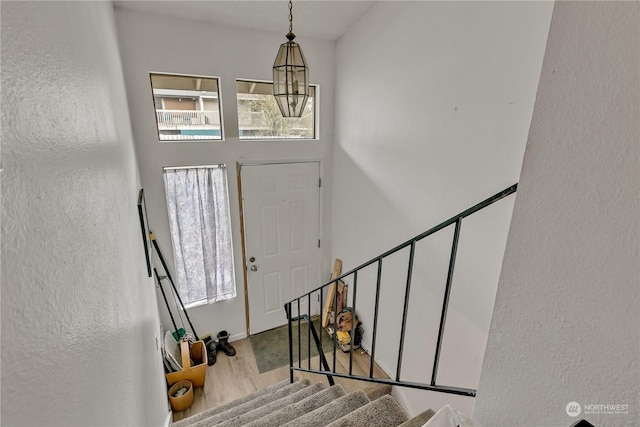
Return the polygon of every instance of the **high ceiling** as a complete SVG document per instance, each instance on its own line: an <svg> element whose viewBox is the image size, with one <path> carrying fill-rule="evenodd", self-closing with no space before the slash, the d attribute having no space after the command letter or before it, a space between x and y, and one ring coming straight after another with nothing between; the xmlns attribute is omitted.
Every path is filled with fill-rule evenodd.
<svg viewBox="0 0 640 427"><path fill-rule="evenodd" d="M198 1L147 1L121 0L113 2L115 7L187 19L234 26L244 28L286 33L288 29L288 4L286 0L274 1L270 0L258 1L243 0L227 1L218 0ZM293 2L293 31L299 37L336 40L356 23L376 1L336 1L298 0Z"/></svg>

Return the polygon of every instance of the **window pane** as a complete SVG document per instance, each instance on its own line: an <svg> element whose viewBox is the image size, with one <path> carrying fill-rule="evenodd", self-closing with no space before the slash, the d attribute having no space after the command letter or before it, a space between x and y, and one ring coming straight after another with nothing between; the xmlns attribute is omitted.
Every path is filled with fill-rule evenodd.
<svg viewBox="0 0 640 427"><path fill-rule="evenodd" d="M218 79L214 77L187 76L151 73L151 81L159 140L168 141L221 140L222 136L221 118L219 100Z"/></svg>
<svg viewBox="0 0 640 427"><path fill-rule="evenodd" d="M315 114L316 86L310 85L310 96L301 118L283 118L281 113L273 96L272 83L238 80L236 81L237 91L239 139L312 139L316 137Z"/></svg>

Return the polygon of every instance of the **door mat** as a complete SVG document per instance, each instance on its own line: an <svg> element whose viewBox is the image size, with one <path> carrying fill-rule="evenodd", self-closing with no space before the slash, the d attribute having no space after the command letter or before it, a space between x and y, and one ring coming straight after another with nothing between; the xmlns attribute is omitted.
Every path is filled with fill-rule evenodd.
<svg viewBox="0 0 640 427"><path fill-rule="evenodd" d="M249 340L251 344L260 374L278 368L289 365L288 332L288 326L286 325L274 329L250 336ZM308 367L309 347L309 342L308 337L310 334L311 351L311 358L318 356L317 348L312 334L309 333L308 325L306 321L300 320L300 357L302 361L302 367ZM333 351L333 343L332 339L323 328L320 327L320 319L318 317L313 321L315 330L319 334L322 330L322 346L325 353ZM294 363L297 367L298 359L298 323L296 320L292 325ZM318 369L317 359L311 366L312 369Z"/></svg>

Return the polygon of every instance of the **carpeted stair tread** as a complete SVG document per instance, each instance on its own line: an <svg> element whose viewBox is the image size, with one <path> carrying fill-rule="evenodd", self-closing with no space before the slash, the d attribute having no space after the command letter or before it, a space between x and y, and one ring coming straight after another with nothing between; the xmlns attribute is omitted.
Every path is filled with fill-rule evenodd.
<svg viewBox="0 0 640 427"><path fill-rule="evenodd" d="M194 415L173 423L171 427L187 427L198 421L212 416L245 403L254 399L274 392L289 385L290 381L288 379L262 389L260 389L243 397L219 406Z"/></svg>
<svg viewBox="0 0 640 427"><path fill-rule="evenodd" d="M219 423L215 424L202 424L208 426L215 425L219 427L234 427L243 426L264 416L300 401L321 391L328 388L325 384L316 383L308 386L294 393L281 398L270 403L248 411Z"/></svg>
<svg viewBox="0 0 640 427"><path fill-rule="evenodd" d="M327 404L300 417L284 425L283 427L323 427L361 407L368 404L370 401L365 392L361 390L358 390L338 398Z"/></svg>
<svg viewBox="0 0 640 427"><path fill-rule="evenodd" d="M344 389L339 385L335 385L320 391L302 400L289 405L281 409L266 415L250 423L244 425L244 427L259 427L268 426L272 427L281 426L286 423L317 409L345 395Z"/></svg>
<svg viewBox="0 0 640 427"><path fill-rule="evenodd" d="M408 420L407 415L394 398L389 395L385 395L329 424L328 427L396 427Z"/></svg>
<svg viewBox="0 0 640 427"><path fill-rule="evenodd" d="M306 379L304 380L295 382L278 389L271 393L259 396L253 399L236 406L234 406L224 411L205 418L193 423L188 424L191 426L198 427L213 426L233 418L274 402L285 397L296 394L296 393L309 387L310 381Z"/></svg>
<svg viewBox="0 0 640 427"><path fill-rule="evenodd" d="M435 415L435 412L431 409L427 409L427 410L418 415L403 423L399 427L421 427Z"/></svg>
<svg viewBox="0 0 640 427"><path fill-rule="evenodd" d="M367 397L372 401L377 399L385 395L387 395L391 394L392 389L391 385L386 385L379 387L375 387L366 392L367 393Z"/></svg>

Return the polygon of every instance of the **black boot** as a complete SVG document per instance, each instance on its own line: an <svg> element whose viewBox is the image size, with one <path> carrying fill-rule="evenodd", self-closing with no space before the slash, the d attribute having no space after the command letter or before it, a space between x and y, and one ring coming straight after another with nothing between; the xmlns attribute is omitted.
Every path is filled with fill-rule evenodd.
<svg viewBox="0 0 640 427"><path fill-rule="evenodd" d="M229 335L228 332L223 330L218 333L217 336L218 340L217 349L222 351L228 356L234 356L236 353L235 349L228 343L228 339Z"/></svg>
<svg viewBox="0 0 640 427"><path fill-rule="evenodd" d="M216 342L210 337L212 336L208 336L202 339L207 349L208 366L210 366L216 363L217 359L217 347Z"/></svg>
<svg viewBox="0 0 640 427"><path fill-rule="evenodd" d="M212 340L207 346L208 361L208 365L210 366L216 363L217 359L217 349L216 342Z"/></svg>

